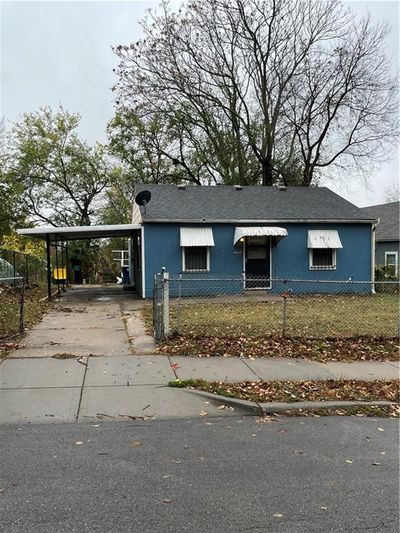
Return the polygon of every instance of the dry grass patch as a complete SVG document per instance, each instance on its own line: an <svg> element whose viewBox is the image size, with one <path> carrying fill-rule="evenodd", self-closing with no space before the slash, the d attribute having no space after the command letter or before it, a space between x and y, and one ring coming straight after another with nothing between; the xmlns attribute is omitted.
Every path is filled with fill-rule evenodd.
<svg viewBox="0 0 400 533"><path fill-rule="evenodd" d="M394 402L399 402L400 380L380 380L372 381L340 380L290 381L255 382L245 381L234 383L227 383L219 381L211 382L200 380L181 381L179 386L186 386L224 396L237 398L252 401L259 403L274 402L328 401L379 401L384 400Z"/></svg>
<svg viewBox="0 0 400 533"><path fill-rule="evenodd" d="M179 309L174 299L170 311L170 323L173 334L166 340L159 343L158 351L163 353L205 357L219 356L262 357L301 357L323 362L331 360L349 361L360 360L399 360L398 325L398 294L378 293L374 295L311 295L289 297L287 307L287 327L282 337L282 299L271 299L264 301L241 301L237 300L220 302L207 299L200 303L182 301ZM148 332L152 332L152 307L147 307L142 310Z"/></svg>
<svg viewBox="0 0 400 533"><path fill-rule="evenodd" d="M311 295L290 297L287 301L287 323L286 334L290 336L333 337L350 337L365 336L394 337L398 334L399 299L398 294L377 293L373 295ZM176 301L171 299L170 321L172 330L177 330L184 335L233 337L231 336L258 337L264 335L280 334L282 330L282 308L283 304L281 299L271 299L264 301L245 301L238 298L229 302L221 302L204 299L204 303L186 303L183 299L179 308ZM148 328L152 330L152 309L148 307L142 310Z"/></svg>
<svg viewBox="0 0 400 533"><path fill-rule="evenodd" d="M20 297L18 289L4 289L0 294L0 343L5 339L19 334ZM24 306L25 328L29 328L36 324L49 309L51 305L46 301L40 301L44 294L43 289L37 288L26 290L24 298Z"/></svg>

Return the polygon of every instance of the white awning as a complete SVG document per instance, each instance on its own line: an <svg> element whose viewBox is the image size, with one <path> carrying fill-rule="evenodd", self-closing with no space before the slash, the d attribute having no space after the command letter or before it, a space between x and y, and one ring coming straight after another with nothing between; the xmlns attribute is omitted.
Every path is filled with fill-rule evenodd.
<svg viewBox="0 0 400 533"><path fill-rule="evenodd" d="M308 230L308 248L329 249L336 249L343 248L342 244L339 237L337 230Z"/></svg>
<svg viewBox="0 0 400 533"><path fill-rule="evenodd" d="M251 236L272 236L277 237L277 239L287 236L287 229L279 227L263 226L256 227L255 225L251 227L236 227L234 235L234 246L241 238Z"/></svg>
<svg viewBox="0 0 400 533"><path fill-rule="evenodd" d="M180 247L199 247L203 246L205 247L214 246L214 242L212 228L206 227L180 227Z"/></svg>

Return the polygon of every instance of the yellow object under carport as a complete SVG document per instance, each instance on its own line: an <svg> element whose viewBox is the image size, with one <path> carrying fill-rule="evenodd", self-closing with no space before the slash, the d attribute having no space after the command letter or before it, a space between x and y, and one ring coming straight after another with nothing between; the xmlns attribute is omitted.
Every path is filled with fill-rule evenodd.
<svg viewBox="0 0 400 533"><path fill-rule="evenodd" d="M59 281L65 281L67 278L67 269L64 267L53 268L53 279Z"/></svg>

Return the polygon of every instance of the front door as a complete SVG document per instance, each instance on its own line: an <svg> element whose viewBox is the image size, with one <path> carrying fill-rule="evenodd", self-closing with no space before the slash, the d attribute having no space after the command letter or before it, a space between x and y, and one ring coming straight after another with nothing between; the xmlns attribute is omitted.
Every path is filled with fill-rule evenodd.
<svg viewBox="0 0 400 533"><path fill-rule="evenodd" d="M254 289L269 288L270 286L270 244L270 237L262 236L258 236L254 237L246 237L245 242L245 289Z"/></svg>

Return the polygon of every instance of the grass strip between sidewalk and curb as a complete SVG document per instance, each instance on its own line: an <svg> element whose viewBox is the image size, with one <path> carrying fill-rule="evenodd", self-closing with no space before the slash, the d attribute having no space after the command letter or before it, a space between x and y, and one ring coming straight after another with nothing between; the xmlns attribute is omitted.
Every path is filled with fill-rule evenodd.
<svg viewBox="0 0 400 533"><path fill-rule="evenodd" d="M211 382L200 379L176 380L169 382L170 387L185 388L219 402L224 402L239 409L262 414L271 413L309 415L314 414L325 414L371 416L387 416L396 417L400 416L399 399L399 392L400 380L384 380L368 381L342 380L290 381L256 382L245 381L234 383L227 383L219 381Z"/></svg>

